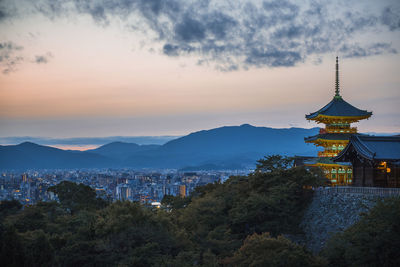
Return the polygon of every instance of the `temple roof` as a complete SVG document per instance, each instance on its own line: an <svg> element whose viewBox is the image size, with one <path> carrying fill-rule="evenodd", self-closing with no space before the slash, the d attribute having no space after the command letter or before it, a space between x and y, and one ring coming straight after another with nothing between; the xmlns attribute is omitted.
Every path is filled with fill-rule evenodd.
<svg viewBox="0 0 400 267"><path fill-rule="evenodd" d="M332 101L331 101L325 106L319 110L308 115L306 115L306 118L310 120L316 119L319 115L337 117L360 117L360 119L372 116L372 112L369 112L365 110L361 110L355 107L347 102L340 96L335 96Z"/></svg>
<svg viewBox="0 0 400 267"><path fill-rule="evenodd" d="M345 160L345 156L353 150L362 157L369 160L390 161L400 161L400 136L378 136L356 135L351 136L349 144L340 152L338 156L334 158L334 161L341 161Z"/></svg>
<svg viewBox="0 0 400 267"><path fill-rule="evenodd" d="M350 133L327 133L325 134L318 134L313 136L307 137L304 138L305 142L310 142L318 140L318 139L323 140L348 140L352 134Z"/></svg>
<svg viewBox="0 0 400 267"><path fill-rule="evenodd" d="M338 119L338 118L352 122L356 121L370 117L372 113L365 110L361 110L355 107L344 100L340 94L339 83L339 70L338 57L336 57L336 74L335 91L335 95L333 99L329 103L319 110L310 114L305 116L307 120L315 120L321 122L331 119Z"/></svg>

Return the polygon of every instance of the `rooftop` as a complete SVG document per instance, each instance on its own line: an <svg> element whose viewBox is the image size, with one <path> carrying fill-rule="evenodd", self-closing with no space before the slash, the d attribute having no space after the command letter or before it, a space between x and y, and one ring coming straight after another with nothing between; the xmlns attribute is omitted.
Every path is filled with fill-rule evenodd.
<svg viewBox="0 0 400 267"><path fill-rule="evenodd" d="M304 138L305 142L312 142L318 140L318 139L323 140L348 140L352 134L350 133L328 133L326 134L318 134L313 136L307 137Z"/></svg>
<svg viewBox="0 0 400 267"><path fill-rule="evenodd" d="M392 161L400 161L400 136L378 136L356 135L352 135L349 143L346 147L338 156L334 158L335 161L339 161L344 159L346 154L350 153L354 148L355 152L364 158L369 160Z"/></svg>
<svg viewBox="0 0 400 267"><path fill-rule="evenodd" d="M320 116L324 116L341 117L359 117L359 119L367 118L371 116L373 112L369 112L365 110L361 110L355 107L347 102L340 96L335 96L329 103L319 110L308 115L306 115L307 120L312 120L316 119Z"/></svg>
<svg viewBox="0 0 400 267"><path fill-rule="evenodd" d="M339 70L338 57L336 57L336 74L335 91L335 95L333 99L326 105L322 108L317 111L305 116L307 120L315 120L319 122L323 122L327 120L335 119L335 120L339 119L344 120L349 122L353 122L370 117L372 113L365 110L361 110L355 107L344 100L340 94L339 83Z"/></svg>

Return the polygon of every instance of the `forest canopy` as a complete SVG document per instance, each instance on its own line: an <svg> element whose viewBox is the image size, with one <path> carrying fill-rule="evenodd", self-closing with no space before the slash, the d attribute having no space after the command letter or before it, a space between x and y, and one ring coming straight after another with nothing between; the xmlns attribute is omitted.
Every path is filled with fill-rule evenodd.
<svg viewBox="0 0 400 267"><path fill-rule="evenodd" d="M164 208L158 209L137 203L125 201L109 202L98 197L93 189L85 185L68 182L63 182L48 189L58 195L59 202L43 202L23 207L16 201L1 201L0 206L0 259L4 266L112 266L119 265L142 266L297 266L324 266L328 264L342 266L356 259L343 250L343 245L351 246L361 244L360 230L356 227L379 231L388 226L391 231L398 231L399 212L385 217L385 221L392 220L393 224L386 222L382 229L367 225L376 223L376 219L364 219L360 221L361 226L355 226L330 242L322 257L313 255L302 246L294 243L286 237L301 234L299 226L302 216L312 197L314 187L324 185L326 180L321 172L306 169L302 167L292 167L290 158L278 156L270 156L258 161L257 170L246 176L233 176L223 183L214 183L199 187L188 197L165 196L162 202ZM371 211L372 216L382 216L378 211ZM377 251L386 242L382 238L382 244L373 248ZM382 264L391 254L380 260ZM331 248L335 248L336 253L330 253ZM358 250L354 248L354 253L360 254Z"/></svg>

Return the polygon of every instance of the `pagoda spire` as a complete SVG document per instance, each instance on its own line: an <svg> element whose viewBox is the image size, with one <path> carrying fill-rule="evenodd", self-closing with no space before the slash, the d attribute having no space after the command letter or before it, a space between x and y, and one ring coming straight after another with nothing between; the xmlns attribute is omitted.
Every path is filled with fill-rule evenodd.
<svg viewBox="0 0 400 267"><path fill-rule="evenodd" d="M335 97L340 98L341 96L340 97L339 80L339 70L338 55L336 58L336 73L335 90Z"/></svg>

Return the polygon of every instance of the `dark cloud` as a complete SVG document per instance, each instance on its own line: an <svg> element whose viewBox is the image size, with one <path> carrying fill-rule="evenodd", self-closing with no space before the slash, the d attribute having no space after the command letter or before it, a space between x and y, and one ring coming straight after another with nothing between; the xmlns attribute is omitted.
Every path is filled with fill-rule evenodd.
<svg viewBox="0 0 400 267"><path fill-rule="evenodd" d="M206 35L205 30L206 32L206 27L200 22L187 16L183 19L183 20L175 25L174 31L176 35L176 37L179 41L188 42L200 42L204 39Z"/></svg>
<svg viewBox="0 0 400 267"><path fill-rule="evenodd" d="M36 55L34 60L32 61L35 63L40 64L44 64L48 63L49 59L54 56L49 52L44 55Z"/></svg>
<svg viewBox="0 0 400 267"><path fill-rule="evenodd" d="M7 18L8 16L8 15L5 11L0 9L0 21L1 21Z"/></svg>
<svg viewBox="0 0 400 267"><path fill-rule="evenodd" d="M347 58L352 57L365 57L369 56L378 55L388 51L391 53L396 54L397 50L391 47L390 44L384 43L375 43L367 47L363 47L358 44L347 45L343 45L340 49L339 51L343 54L343 56Z"/></svg>
<svg viewBox="0 0 400 267"><path fill-rule="evenodd" d="M7 20L9 18L13 17L16 13L17 11L14 3L10 3L6 1L2 0L0 0L0 22Z"/></svg>
<svg viewBox="0 0 400 267"><path fill-rule="evenodd" d="M3 74L8 74L17 70L18 65L25 61L31 62L39 64L45 64L49 62L50 58L53 57L52 53L48 52L42 55L37 55L32 59L26 59L22 56L23 48L22 46L18 45L11 41L7 41L5 42L0 42L0 69Z"/></svg>
<svg viewBox="0 0 400 267"><path fill-rule="evenodd" d="M386 7L383 11L382 13L381 20L383 24L388 26L391 31L397 30L400 29L400 8L398 7Z"/></svg>
<svg viewBox="0 0 400 267"><path fill-rule="evenodd" d="M266 66L277 67L284 67L293 66L297 63L303 60L302 56L299 52L279 50L275 48L273 49L265 49L267 50L254 49L253 48L246 59L246 63L250 65L254 65L258 67Z"/></svg>
<svg viewBox="0 0 400 267"><path fill-rule="evenodd" d="M78 0L37 0L34 5L36 11L51 18L77 13L91 16L96 23L103 26L109 25L111 19L116 17L125 22L129 28L149 34L149 42L161 43L161 51L164 55L173 57L184 56L196 56L200 65L212 65L223 72L241 68L246 69L253 67L289 67L304 61L309 57L321 59L322 54L335 52L347 57L362 57L386 53L396 53L389 40L378 43L365 41L355 44L354 36L371 33L381 32L385 30L395 31L400 29L399 5L386 6L382 4L375 3L367 9L357 6L357 2L348 1L346 5L316 0L300 1L280 0L255 0L251 1L205 0L192 1L186 0L96 0L92 1Z"/></svg>
<svg viewBox="0 0 400 267"><path fill-rule="evenodd" d="M23 61L23 57L19 55L19 51L20 51L24 48L10 41L7 42L1 42L0 45L0 67L3 74L7 74L16 70L17 69L17 65Z"/></svg>

